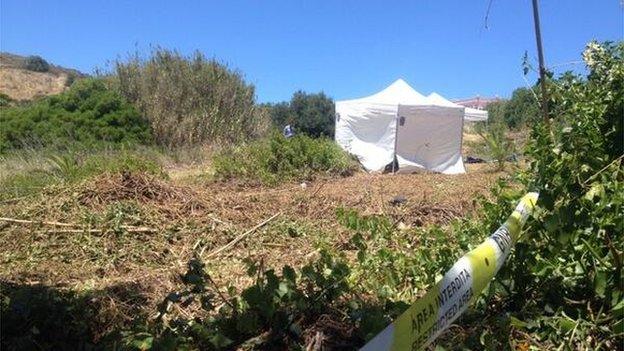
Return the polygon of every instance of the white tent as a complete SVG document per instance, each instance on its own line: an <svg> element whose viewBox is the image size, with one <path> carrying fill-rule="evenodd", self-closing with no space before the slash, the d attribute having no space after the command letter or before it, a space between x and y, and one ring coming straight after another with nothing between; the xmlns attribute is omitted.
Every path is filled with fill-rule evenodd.
<svg viewBox="0 0 624 351"><path fill-rule="evenodd" d="M479 121L487 121L488 117L488 112L484 110L475 109L473 108L465 107L464 120L472 122ZM433 103L441 104L445 106L462 106L455 103L434 92L427 96L428 100Z"/></svg>
<svg viewBox="0 0 624 351"><path fill-rule="evenodd" d="M427 170L450 174L465 173L461 155L462 133L465 108L448 101L424 97L400 79L380 92L364 98L336 102L336 119L335 140L342 148L358 157L363 166L370 171L381 171L396 158L399 172L410 172L420 170Z"/></svg>

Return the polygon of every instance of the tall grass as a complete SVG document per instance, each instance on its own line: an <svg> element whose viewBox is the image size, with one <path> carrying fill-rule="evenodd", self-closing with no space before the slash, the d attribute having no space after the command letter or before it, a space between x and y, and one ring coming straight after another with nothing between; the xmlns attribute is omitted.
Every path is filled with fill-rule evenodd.
<svg viewBox="0 0 624 351"><path fill-rule="evenodd" d="M245 82L241 74L214 60L210 60L198 52L188 57L167 49L155 48L148 59L143 58L136 54L124 61L118 60L115 64L116 79L122 94L137 106L149 120L157 142L168 147L184 146L208 143L238 142L263 133L269 124L267 112L255 106L255 88Z"/></svg>
<svg viewBox="0 0 624 351"><path fill-rule="evenodd" d="M78 149L60 151L53 149L26 149L0 154L0 200L4 200L26 196L40 192L44 189L57 185L66 185L78 182L106 172L138 171L165 176L159 161L162 156L158 151L152 148L135 149L101 149L96 151L92 150Z"/></svg>

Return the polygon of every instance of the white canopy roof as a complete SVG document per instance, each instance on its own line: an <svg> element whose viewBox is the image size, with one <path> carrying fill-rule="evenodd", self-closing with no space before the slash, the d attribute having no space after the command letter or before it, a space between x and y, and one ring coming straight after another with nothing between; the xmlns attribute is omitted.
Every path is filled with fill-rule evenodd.
<svg viewBox="0 0 624 351"><path fill-rule="evenodd" d="M398 79L388 87L377 93L363 98L341 101L345 103L354 102L362 103L367 102L371 103L397 105L429 105L451 107L460 108L464 106L457 104L434 92L426 97L415 90L402 79ZM486 121L488 118L488 111L465 107L464 117L465 121Z"/></svg>
<svg viewBox="0 0 624 351"><path fill-rule="evenodd" d="M486 121L488 118L488 112L486 111L467 107L465 108L464 119L466 121ZM455 103L434 92L427 96L427 98L430 102L446 106L462 106Z"/></svg>
<svg viewBox="0 0 624 351"><path fill-rule="evenodd" d="M398 79L388 87L377 93L369 96L357 99L340 101L343 103L371 103L380 104L397 105L402 104L406 105L411 104L415 105L418 104L426 104L427 98L415 90L402 79Z"/></svg>

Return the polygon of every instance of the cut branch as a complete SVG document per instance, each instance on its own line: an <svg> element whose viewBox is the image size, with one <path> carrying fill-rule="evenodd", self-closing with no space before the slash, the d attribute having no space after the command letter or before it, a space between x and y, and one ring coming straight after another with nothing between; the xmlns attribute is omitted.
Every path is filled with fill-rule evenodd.
<svg viewBox="0 0 624 351"><path fill-rule="evenodd" d="M64 233L68 233L93 232L95 233L104 231L100 229L74 229L74 228L82 226L78 224L57 222L53 221L37 221L17 219L12 218L0 217L0 222L4 221L4 222L20 224L34 224L72 228L72 229L66 229L52 230L49 232ZM126 225L121 225L120 228L124 229L129 232L156 232L157 230L152 228L144 227L138 227Z"/></svg>
<svg viewBox="0 0 624 351"><path fill-rule="evenodd" d="M210 258L220 253L229 249L234 246L239 242L244 239L249 235L268 223L274 219L282 213L280 211L247 231L234 239L227 244L220 248L207 254L205 258ZM201 258L201 252L200 255Z"/></svg>

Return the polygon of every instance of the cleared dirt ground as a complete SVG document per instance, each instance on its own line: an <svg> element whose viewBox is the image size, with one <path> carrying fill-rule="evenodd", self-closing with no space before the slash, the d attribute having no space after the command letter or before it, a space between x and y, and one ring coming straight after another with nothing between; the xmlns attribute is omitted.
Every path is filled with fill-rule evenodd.
<svg viewBox="0 0 624 351"><path fill-rule="evenodd" d="M336 220L336 208L353 208L364 214L386 214L406 226L420 226L435 223L443 225L455 217L466 215L475 209L475 198L480 194L486 194L495 181L506 174L493 171L489 164L469 165L465 175L420 174L402 175L375 175L360 173L344 178L318 179L305 183L291 183L271 188L231 182L221 183L197 180L162 180L142 174L103 175L72 188L49 189L39 195L0 204L1 217L35 221L58 222L75 226L65 226L56 224L0 222L0 279L11 283L46 286L77 291L100 291L94 302L103 306L102 322L111 328L139 313L151 313L164 296L179 287L179 274L183 273L194 252L202 252L217 284L224 287L231 285L241 287L247 284L243 259L262 261L265 266L278 268L286 264L300 266L315 256L319 242L340 248L350 236ZM263 221L276 215L271 221L251 233L236 245L216 255L211 254Z"/></svg>

